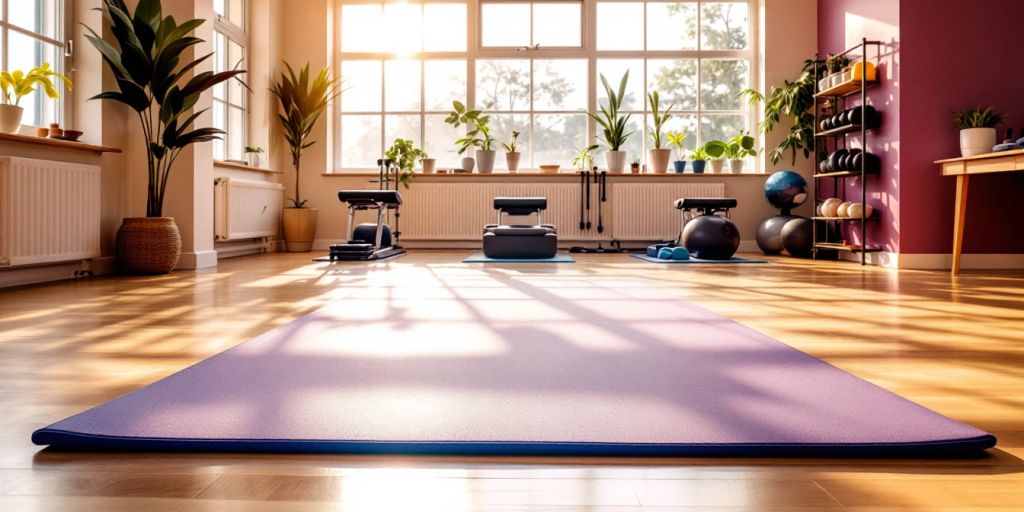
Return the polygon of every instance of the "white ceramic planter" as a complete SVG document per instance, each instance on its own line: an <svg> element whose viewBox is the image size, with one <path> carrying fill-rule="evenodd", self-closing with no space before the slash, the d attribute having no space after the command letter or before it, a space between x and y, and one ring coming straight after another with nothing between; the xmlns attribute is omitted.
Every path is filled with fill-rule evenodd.
<svg viewBox="0 0 1024 512"><path fill-rule="evenodd" d="M671 149L663 148L659 149L651 149L649 156L650 166L654 173L666 173L668 168L670 157L671 159Z"/></svg>
<svg viewBox="0 0 1024 512"><path fill-rule="evenodd" d="M625 168L626 158L626 151L607 151L605 154L607 169L609 173L623 173Z"/></svg>
<svg viewBox="0 0 1024 512"><path fill-rule="evenodd" d="M484 173L489 174L493 172L496 150L476 150L476 158L478 170L479 173Z"/></svg>
<svg viewBox="0 0 1024 512"><path fill-rule="evenodd" d="M510 173L514 173L518 171L518 169L521 157L521 152L506 152L506 160L507 168Z"/></svg>
<svg viewBox="0 0 1024 512"><path fill-rule="evenodd" d="M5 104L0 106L0 132L9 133L16 133L20 130L24 109L18 106Z"/></svg>
<svg viewBox="0 0 1024 512"><path fill-rule="evenodd" d="M744 159L729 159L729 169L732 174L738 174L742 173L744 165Z"/></svg>
<svg viewBox="0 0 1024 512"><path fill-rule="evenodd" d="M475 165L475 160L471 157L464 157L461 161L462 169L468 173L472 173L474 169Z"/></svg>
<svg viewBox="0 0 1024 512"><path fill-rule="evenodd" d="M961 152L963 157L969 157L992 152L993 148L997 142L997 133L995 128L973 128L960 130L960 144Z"/></svg>
<svg viewBox="0 0 1024 512"><path fill-rule="evenodd" d="M431 174L435 173L436 167L436 159L432 158L423 158L421 162L423 173L427 174Z"/></svg>
<svg viewBox="0 0 1024 512"><path fill-rule="evenodd" d="M712 172L718 174L722 173L725 164L725 160L719 159L713 159L715 160L710 160L709 164Z"/></svg>

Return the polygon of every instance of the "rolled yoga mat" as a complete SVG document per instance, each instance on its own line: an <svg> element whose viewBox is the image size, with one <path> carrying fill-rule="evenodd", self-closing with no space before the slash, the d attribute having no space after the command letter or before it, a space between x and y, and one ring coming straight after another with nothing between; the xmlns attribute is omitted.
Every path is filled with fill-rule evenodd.
<svg viewBox="0 0 1024 512"><path fill-rule="evenodd" d="M948 456L970 454L994 446L994 436L933 412L756 331L638 281L614 282L593 277L523 276L481 272L425 271L385 286L371 287L136 391L33 433L35 444L87 450L291 452L647 456Z"/></svg>

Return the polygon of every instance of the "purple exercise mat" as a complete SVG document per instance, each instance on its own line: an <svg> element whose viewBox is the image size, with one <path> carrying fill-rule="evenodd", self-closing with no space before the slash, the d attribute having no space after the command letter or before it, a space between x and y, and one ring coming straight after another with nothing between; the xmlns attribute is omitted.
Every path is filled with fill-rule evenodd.
<svg viewBox="0 0 1024 512"><path fill-rule="evenodd" d="M922 407L738 323L638 282L613 282L609 278L516 276L478 271L442 273L424 270L392 285L358 289L353 295L136 391L33 433L35 444L84 449L394 453L630 455L871 456L955 455L993 447L995 437Z"/></svg>

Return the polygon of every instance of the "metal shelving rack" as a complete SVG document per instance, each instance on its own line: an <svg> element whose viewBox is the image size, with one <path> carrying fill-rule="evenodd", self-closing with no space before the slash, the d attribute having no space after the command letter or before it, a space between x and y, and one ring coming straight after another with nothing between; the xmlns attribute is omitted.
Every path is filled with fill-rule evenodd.
<svg viewBox="0 0 1024 512"><path fill-rule="evenodd" d="M867 80L868 74L865 64L859 80L843 83L815 94L814 115L815 122L814 153L816 162L813 189L814 205L816 216L822 199L818 195L820 180L833 179L833 191L845 199L847 194L845 183L845 178L860 178L860 204L867 204L868 177L880 174L882 170L868 168L868 158L862 157L859 170L819 173L821 160L820 149L824 149L827 158L830 153L828 149L831 141L832 151L847 147L848 135L860 135L861 151L868 152L868 134L878 127L868 126L867 109L867 90L878 85L880 79L879 66L882 42L863 39L861 43L843 52L840 56L847 56L852 61L858 58L865 63L869 62L869 47L873 46L875 50L875 80ZM812 216L814 228L814 258L818 259L821 251L845 251L860 254L861 265L866 265L868 253L881 251L880 247L869 244L867 222L878 222L879 216L876 211L872 216L859 218ZM822 118L822 102L831 102L836 113L846 110L846 99L859 96L861 113L861 124L844 126L824 131L819 131ZM858 245L847 244L842 238L842 223L859 222L862 243ZM818 68L824 63L820 56L816 56L814 69L817 89Z"/></svg>

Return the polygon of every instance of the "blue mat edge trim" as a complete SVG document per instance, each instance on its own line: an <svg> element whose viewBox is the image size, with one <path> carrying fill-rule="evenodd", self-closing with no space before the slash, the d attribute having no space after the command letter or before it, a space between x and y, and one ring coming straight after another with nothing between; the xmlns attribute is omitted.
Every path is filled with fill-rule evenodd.
<svg viewBox="0 0 1024 512"><path fill-rule="evenodd" d="M32 433L32 443L61 450L137 451L247 452L278 453L389 454L442 455L638 456L649 457L858 457L950 457L975 455L996 445L997 438L990 434L971 438L934 441L898 443L804 444L737 443L733 444L664 444L529 442L490 442L454 441L448 442L308 440L243 440L138 438L90 435L46 428Z"/></svg>
<svg viewBox="0 0 1024 512"><path fill-rule="evenodd" d="M568 254L560 253L553 258L539 259L516 258L512 259L496 259L488 258L481 253L475 253L463 259L461 263L551 263L576 263L576 259Z"/></svg>
<svg viewBox="0 0 1024 512"><path fill-rule="evenodd" d="M667 264L768 264L769 262L765 260L759 260L739 257L728 260L701 260L696 258L689 260L664 260L644 254L631 253L630 256L640 260L652 263Z"/></svg>

